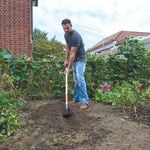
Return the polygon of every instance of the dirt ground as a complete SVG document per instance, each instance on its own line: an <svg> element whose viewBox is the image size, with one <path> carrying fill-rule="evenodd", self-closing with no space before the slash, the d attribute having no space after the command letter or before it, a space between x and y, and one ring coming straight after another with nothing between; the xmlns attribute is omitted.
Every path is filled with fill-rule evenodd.
<svg viewBox="0 0 150 150"><path fill-rule="evenodd" d="M80 103L74 104L69 104L69 106L72 116L66 119L61 116L65 113L65 108L64 99L52 99L50 100L45 100L29 101L24 105L21 118L22 122L22 130L19 130L9 137L7 142L0 143L0 150L150 150L150 126L149 117L147 120L140 122L135 121L133 115L122 111L118 108L110 105L105 105L101 103L98 103L92 100L89 101L89 106L87 110L79 110ZM147 112L147 118L150 114L150 108L148 108Z"/></svg>

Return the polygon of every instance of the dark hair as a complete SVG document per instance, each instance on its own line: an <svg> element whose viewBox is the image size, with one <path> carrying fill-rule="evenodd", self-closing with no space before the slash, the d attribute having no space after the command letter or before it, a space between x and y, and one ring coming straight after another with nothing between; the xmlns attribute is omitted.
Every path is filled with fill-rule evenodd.
<svg viewBox="0 0 150 150"><path fill-rule="evenodd" d="M69 19L65 19L62 21L62 25L65 24L70 24L71 26L71 21Z"/></svg>

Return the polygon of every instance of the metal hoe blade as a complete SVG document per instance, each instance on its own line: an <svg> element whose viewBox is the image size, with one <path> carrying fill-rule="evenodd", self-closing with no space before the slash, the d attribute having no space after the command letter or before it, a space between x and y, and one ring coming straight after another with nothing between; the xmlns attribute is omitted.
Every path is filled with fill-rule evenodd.
<svg viewBox="0 0 150 150"><path fill-rule="evenodd" d="M65 114L63 114L64 119L65 118L69 118L71 115L69 111L67 109Z"/></svg>

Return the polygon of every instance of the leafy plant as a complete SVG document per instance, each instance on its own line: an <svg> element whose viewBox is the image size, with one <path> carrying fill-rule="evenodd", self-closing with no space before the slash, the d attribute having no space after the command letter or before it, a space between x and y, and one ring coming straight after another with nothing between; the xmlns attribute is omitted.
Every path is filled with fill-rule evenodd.
<svg viewBox="0 0 150 150"><path fill-rule="evenodd" d="M115 55L109 55L109 56L106 60L106 65L108 65L104 67L107 67L107 73L109 76L108 81L113 81L113 84L117 83L118 81L121 82L124 80L127 80L127 74L128 76L127 72L127 68L126 61L125 59L120 59L119 55L118 57L117 54L113 54Z"/></svg>
<svg viewBox="0 0 150 150"><path fill-rule="evenodd" d="M147 49L145 47L145 43L140 42L140 39L138 37L132 36L127 36L129 37L125 37L125 41L124 41L119 45L118 49L121 55L122 54L123 54L127 60L127 69L129 82L131 83L135 80L142 82L146 80L145 75L145 70L144 72L143 68L147 68L148 66L144 64L144 60L146 59Z"/></svg>
<svg viewBox="0 0 150 150"><path fill-rule="evenodd" d="M142 93L142 96L147 99L150 99L150 88L147 88L145 92Z"/></svg>
<svg viewBox="0 0 150 150"><path fill-rule="evenodd" d="M118 94L120 94L120 98L119 101L117 101L118 104L123 107L127 107L132 106L133 103L134 105L134 101L135 103L137 96L136 98L136 94L134 90L133 92L134 86L126 82L124 82L116 89Z"/></svg>
<svg viewBox="0 0 150 150"><path fill-rule="evenodd" d="M89 97L94 97L95 93L95 89L98 88L98 84L102 82L102 81L106 79L107 81L109 77L109 74L107 74L106 59L105 61L104 57L94 56L87 54L87 60L86 65L85 76L87 87L87 89Z"/></svg>
<svg viewBox="0 0 150 150"><path fill-rule="evenodd" d="M117 99L121 96L119 95L117 95L119 94L111 91L110 92L101 90L102 89L96 89L95 100L98 101L102 101L104 103L113 104L111 105L115 106L117 101L119 100Z"/></svg>
<svg viewBox="0 0 150 150"><path fill-rule="evenodd" d="M0 92L0 142L8 140L7 139L7 137L14 133L18 128L20 128L19 114L22 107L25 102L21 97L21 93L17 90L15 88L13 84L13 77L5 73L2 77L1 80L2 81L0 85L1 86L3 87Z"/></svg>
<svg viewBox="0 0 150 150"><path fill-rule="evenodd" d="M20 129L20 124L21 126L19 119L19 111L22 107L25 102L24 100L20 98L16 99L16 97L12 96L9 92L5 92L3 91L1 92L0 93L0 100L1 98L0 105L0 142L8 140L7 139L7 137L14 133L19 127Z"/></svg>
<svg viewBox="0 0 150 150"><path fill-rule="evenodd" d="M97 101L101 101L105 103L112 103L113 106L117 104L122 107L131 108L132 110L132 108L141 106L144 102L142 98L140 98L140 95L139 88L135 88L138 86L139 86L139 82L137 81L133 83L133 85L130 84L126 82L123 82L119 87L118 83L113 87L111 91L103 90L99 88L100 89L96 89L95 100Z"/></svg>
<svg viewBox="0 0 150 150"><path fill-rule="evenodd" d="M7 63L8 63L10 58L12 58L12 54L11 56L12 52L8 50L3 50L1 47L0 49L0 73L1 71L0 76L0 84L1 82L1 78L4 72L7 72L8 67Z"/></svg>

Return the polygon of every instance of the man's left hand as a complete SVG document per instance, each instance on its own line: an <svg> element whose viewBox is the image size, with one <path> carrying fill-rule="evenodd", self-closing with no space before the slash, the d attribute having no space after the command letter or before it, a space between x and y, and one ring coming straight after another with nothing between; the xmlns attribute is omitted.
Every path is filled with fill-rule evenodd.
<svg viewBox="0 0 150 150"><path fill-rule="evenodd" d="M67 67L64 73L65 74L69 74L69 69Z"/></svg>

